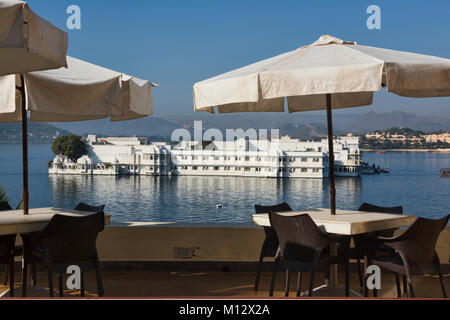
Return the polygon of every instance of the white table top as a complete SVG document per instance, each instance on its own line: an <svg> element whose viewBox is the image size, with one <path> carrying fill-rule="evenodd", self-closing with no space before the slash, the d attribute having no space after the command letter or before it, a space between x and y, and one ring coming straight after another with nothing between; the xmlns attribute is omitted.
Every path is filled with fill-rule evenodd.
<svg viewBox="0 0 450 320"><path fill-rule="evenodd" d="M55 214L60 214L74 216L82 216L91 215L94 213L90 212L69 209L55 208L47 207L49 208L29 208L29 215L24 215L22 210L12 210L0 212L0 235L20 233L24 233L40 231L44 228Z"/></svg>
<svg viewBox="0 0 450 320"><path fill-rule="evenodd" d="M336 215L331 215L330 209L321 208L304 211L296 211L279 213L287 216L303 214L309 214L316 224L324 231L328 233L347 235L352 235L395 228L410 226L415 221L416 217L412 215L404 215L357 211L343 210L336 209ZM252 222L257 225L266 226L271 226L267 212L262 214L252 214Z"/></svg>

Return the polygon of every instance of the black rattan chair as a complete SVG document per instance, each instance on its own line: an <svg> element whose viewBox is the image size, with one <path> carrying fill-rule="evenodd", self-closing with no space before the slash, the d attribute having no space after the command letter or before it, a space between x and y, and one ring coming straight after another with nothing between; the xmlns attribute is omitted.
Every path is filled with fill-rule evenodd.
<svg viewBox="0 0 450 320"><path fill-rule="evenodd" d="M349 297L349 285L348 258L350 239L349 237L343 237L333 236L326 234L319 228L308 214L304 214L293 216L283 216L269 211L269 217L271 225L274 229L279 239L279 248L276 255L269 296L273 296L275 278L278 267L285 267L287 271L286 274L285 297L289 294L289 280L291 270L299 272L299 276L297 284L297 296L300 296L301 286L301 276L302 272L311 272L308 294L312 297L313 291L314 275L316 271L324 268L328 271L331 264L340 264L345 266L345 295ZM338 245L339 251L338 256L332 256L329 249L332 244Z"/></svg>
<svg viewBox="0 0 450 320"><path fill-rule="evenodd" d="M364 234L354 235L352 238L354 242L354 247L350 249L350 259L354 259L357 261L358 275L361 289L364 287L363 274L364 274L361 268L361 260L365 260L365 267L367 267L368 261L366 260L370 260L370 256L373 256L375 248L373 248L369 245L368 241L372 238L380 236L388 237L392 237L396 229L390 229L377 232L373 232L369 234ZM363 203L358 209L358 211L373 212L385 213L394 214L403 214L403 206L387 207L382 207L367 203ZM368 257L365 257L367 253ZM376 290L374 293L376 294Z"/></svg>
<svg viewBox="0 0 450 320"><path fill-rule="evenodd" d="M55 214L42 232L28 236L25 246L31 246L26 248L24 266L33 263L44 265L48 269L49 292L51 298L54 294L53 285L53 273L58 273L59 277L59 295L63 297L63 290L62 275L66 272L68 265L76 265L80 267L81 271L81 296L84 296L84 271L91 269L96 270L98 295L103 296L103 289L96 246L96 241L98 233L104 229L104 213L100 212L87 216L81 217L77 217ZM26 273L23 278L26 279ZM24 288L26 283L24 280Z"/></svg>
<svg viewBox="0 0 450 320"><path fill-rule="evenodd" d="M256 280L255 278L254 290L256 291L258 290L260 275L264 258L267 257L275 257L279 244L277 236L273 228L264 225L265 239L261 248L259 261L257 267ZM269 211L276 212L285 212L292 211L291 207L286 203L282 203L272 206L264 206L255 204L255 213L268 213Z"/></svg>
<svg viewBox="0 0 450 320"><path fill-rule="evenodd" d="M412 279L413 275L437 274L439 278L443 297L447 299L447 295L441 271L439 257L435 248L439 235L446 226L449 220L450 214L440 219L436 220L421 218L417 218L413 224L403 233L396 237L389 238L379 237L378 241L384 245L393 249L391 254L373 258L372 263L395 273L398 297L401 297L399 274L406 276L409 287L409 296L415 297ZM404 294L408 296L408 291L405 284Z"/></svg>
<svg viewBox="0 0 450 320"><path fill-rule="evenodd" d="M10 235L0 235L0 263L5 265L5 272L4 285L7 285L8 281L8 276L9 274L10 292L10 297L14 296L14 258L23 254L23 250L22 246L15 246L16 234ZM13 209L8 202L0 202L0 211L4 211L13 210Z"/></svg>
<svg viewBox="0 0 450 320"><path fill-rule="evenodd" d="M105 205L94 206L86 204L82 202L81 202L77 204L77 206L73 209L77 210L91 212L97 213L104 212L104 209Z"/></svg>
<svg viewBox="0 0 450 320"><path fill-rule="evenodd" d="M87 212L99 213L104 212L104 209L105 205L94 206L81 202L75 206L74 210L86 211ZM34 260L31 261L32 269L32 281L33 285L37 285L37 273L35 264ZM22 239L25 244L25 242L29 243L32 239L29 239L33 234L34 236L38 234L38 232L33 232L35 233L21 234ZM25 284L27 272L27 264L24 265L23 274L23 281ZM24 286L23 295L24 296L26 296L26 289ZM18 205L21 206L22 202Z"/></svg>

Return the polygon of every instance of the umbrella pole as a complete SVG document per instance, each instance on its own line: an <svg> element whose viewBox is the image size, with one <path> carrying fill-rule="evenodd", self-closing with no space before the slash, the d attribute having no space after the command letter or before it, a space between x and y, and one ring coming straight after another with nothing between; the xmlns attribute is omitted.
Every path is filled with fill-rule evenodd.
<svg viewBox="0 0 450 320"><path fill-rule="evenodd" d="M29 210L29 203L28 180L28 144L27 137L28 139L27 130L27 123L26 100L24 75L20 74L21 85L20 89L21 93L21 98L22 102L21 106L22 122L22 146L23 168L23 211L24 215L27 215Z"/></svg>
<svg viewBox="0 0 450 320"><path fill-rule="evenodd" d="M327 116L328 139L329 153L329 173L330 195L330 204L331 214L334 215L336 214L336 196L335 181L334 158L334 140L333 136L332 117L332 109L331 94L326 94Z"/></svg>

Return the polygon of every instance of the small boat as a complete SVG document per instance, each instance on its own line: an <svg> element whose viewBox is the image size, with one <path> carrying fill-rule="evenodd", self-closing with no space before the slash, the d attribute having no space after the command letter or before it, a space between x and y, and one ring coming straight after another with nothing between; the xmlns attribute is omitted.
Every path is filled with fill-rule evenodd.
<svg viewBox="0 0 450 320"><path fill-rule="evenodd" d="M387 173L391 172L390 171L390 168L386 166L382 169L382 172Z"/></svg>
<svg viewBox="0 0 450 320"><path fill-rule="evenodd" d="M362 164L360 173L363 174L374 174L376 171L375 165L370 166L367 162L363 162Z"/></svg>
<svg viewBox="0 0 450 320"><path fill-rule="evenodd" d="M216 208L221 208L222 206L222 204L218 203L216 204Z"/></svg>
<svg viewBox="0 0 450 320"><path fill-rule="evenodd" d="M377 154L384 154L386 152L384 151L378 151Z"/></svg>
<svg viewBox="0 0 450 320"><path fill-rule="evenodd" d="M440 170L440 177L446 178L450 178L450 168L444 168Z"/></svg>

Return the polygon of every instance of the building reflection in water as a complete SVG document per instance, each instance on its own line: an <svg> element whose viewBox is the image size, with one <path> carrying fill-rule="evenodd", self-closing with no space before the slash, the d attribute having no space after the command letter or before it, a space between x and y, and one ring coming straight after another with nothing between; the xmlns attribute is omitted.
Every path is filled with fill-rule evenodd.
<svg viewBox="0 0 450 320"><path fill-rule="evenodd" d="M254 203L269 205L287 201L294 209L305 210L321 207L329 207L328 179L309 179L293 178L289 179L226 177L202 176L157 177L149 176L88 176L50 175L49 182L52 192L52 205L59 207L73 207L80 201L95 204L106 204L106 213L112 213L112 221L214 222L251 223L250 215L254 210ZM344 209L356 209L361 201L361 179L357 177L337 178L337 207ZM217 203L221 204L222 208L216 208Z"/></svg>

